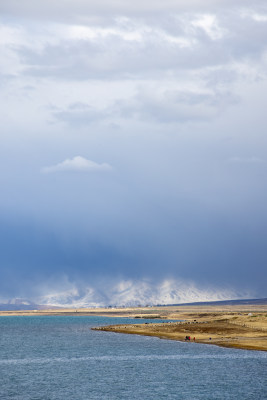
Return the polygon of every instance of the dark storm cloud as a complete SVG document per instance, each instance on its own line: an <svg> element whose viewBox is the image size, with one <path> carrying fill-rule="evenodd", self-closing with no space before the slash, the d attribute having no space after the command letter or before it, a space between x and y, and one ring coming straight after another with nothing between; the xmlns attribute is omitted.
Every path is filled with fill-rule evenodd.
<svg viewBox="0 0 267 400"><path fill-rule="evenodd" d="M54 276L67 276L71 282L89 282L102 276L120 276L141 279L151 275L157 280L164 279L165 275L187 279L193 279L199 283L204 284L211 282L219 287L229 283L240 289L249 282L249 287L259 294L264 295L264 277L266 277L265 262L267 255L266 244L267 230L263 224L255 224L251 219L243 223L236 217L226 219L224 215L193 203L179 203L179 211L174 215L167 210L166 206L159 216L157 207L143 204L143 212L132 209L133 215L120 215L117 222L118 227L113 226L111 232L102 227L98 232L68 232L68 239L60 229L56 232L28 221L17 221L12 224L1 218L1 228L0 233L2 250L0 255L1 271L0 288L2 295L14 295L19 293L24 296L35 291L35 285L42 280L46 282ZM99 213L97 217L100 225L104 223ZM254 236L255 228L258 234Z"/></svg>

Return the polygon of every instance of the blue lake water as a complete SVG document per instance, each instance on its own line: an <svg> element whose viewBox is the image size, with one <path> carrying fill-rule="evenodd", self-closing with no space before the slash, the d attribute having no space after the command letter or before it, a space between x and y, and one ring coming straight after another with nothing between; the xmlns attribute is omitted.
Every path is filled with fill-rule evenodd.
<svg viewBox="0 0 267 400"><path fill-rule="evenodd" d="M0 317L0 399L37 400L137 399L170 399L193 400L204 399L267 400L266 380L267 354L262 352L221 348L214 346L163 340L157 338L96 331L92 331L90 327L121 323L136 323L145 321L118 318L66 316L54 317Z"/></svg>

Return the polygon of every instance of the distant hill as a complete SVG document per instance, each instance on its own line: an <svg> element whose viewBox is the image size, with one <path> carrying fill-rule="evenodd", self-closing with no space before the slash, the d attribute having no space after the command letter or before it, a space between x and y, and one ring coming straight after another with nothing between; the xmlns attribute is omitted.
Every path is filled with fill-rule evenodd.
<svg viewBox="0 0 267 400"><path fill-rule="evenodd" d="M260 299L253 299L231 300L213 301L207 302L209 301L203 302L195 302L172 304L158 304L154 306L157 306L165 307L170 306L179 306L202 305L212 305L216 306L225 305L267 305L267 298L262 298ZM4 303L0 304L0 311L5 311L36 310L55 309L59 309L63 307L50 305L49 304L45 305L41 305L33 303L29 301L25 300L15 299L17 300L8 303ZM83 308L91 307L85 306ZM117 307L121 307L118 304Z"/></svg>
<svg viewBox="0 0 267 400"><path fill-rule="evenodd" d="M194 302L178 304L171 304L169 305L175 306L179 306L198 305L245 305L249 305L247 304L256 305L266 305L267 303L267 298L262 298L260 299L251 299L231 300L214 301L208 302Z"/></svg>
<svg viewBox="0 0 267 400"><path fill-rule="evenodd" d="M0 311L18 311L23 310L27 311L34 310L52 309L61 308L50 305L42 305L36 304L30 301L22 299L16 299L6 303L0 303Z"/></svg>

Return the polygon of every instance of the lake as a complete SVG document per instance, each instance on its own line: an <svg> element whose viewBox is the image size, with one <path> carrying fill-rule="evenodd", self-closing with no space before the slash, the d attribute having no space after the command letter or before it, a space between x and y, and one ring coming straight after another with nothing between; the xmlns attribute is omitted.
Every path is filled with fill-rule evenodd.
<svg viewBox="0 0 267 400"><path fill-rule="evenodd" d="M214 399L267 400L266 380L267 354L263 352L222 348L210 345L164 340L158 338L97 331L92 331L91 327L122 323L142 323L150 321L120 318L72 316L14 316L10 317L0 317L0 400L39 400L136 399L158 399L205 400Z"/></svg>

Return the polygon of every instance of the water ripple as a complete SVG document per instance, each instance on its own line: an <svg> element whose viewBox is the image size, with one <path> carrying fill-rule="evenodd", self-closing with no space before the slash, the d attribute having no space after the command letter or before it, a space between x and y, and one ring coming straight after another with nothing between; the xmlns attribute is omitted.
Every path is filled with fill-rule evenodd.
<svg viewBox="0 0 267 400"><path fill-rule="evenodd" d="M106 362L129 361L135 361L142 360L140 361L167 360L192 360L196 359L215 360L220 360L233 359L237 360L248 359L259 359L259 354L255 355L239 354L240 355L235 354L231 355L227 354L223 355L184 355L178 354L176 355L140 355L114 356L116 355L108 356L97 356L75 357L68 358L64 357L48 358L36 358L14 359L0 360L0 365L16 365L37 364L60 363L66 363L88 361L102 361ZM266 354L262 353L262 358L267 358Z"/></svg>

